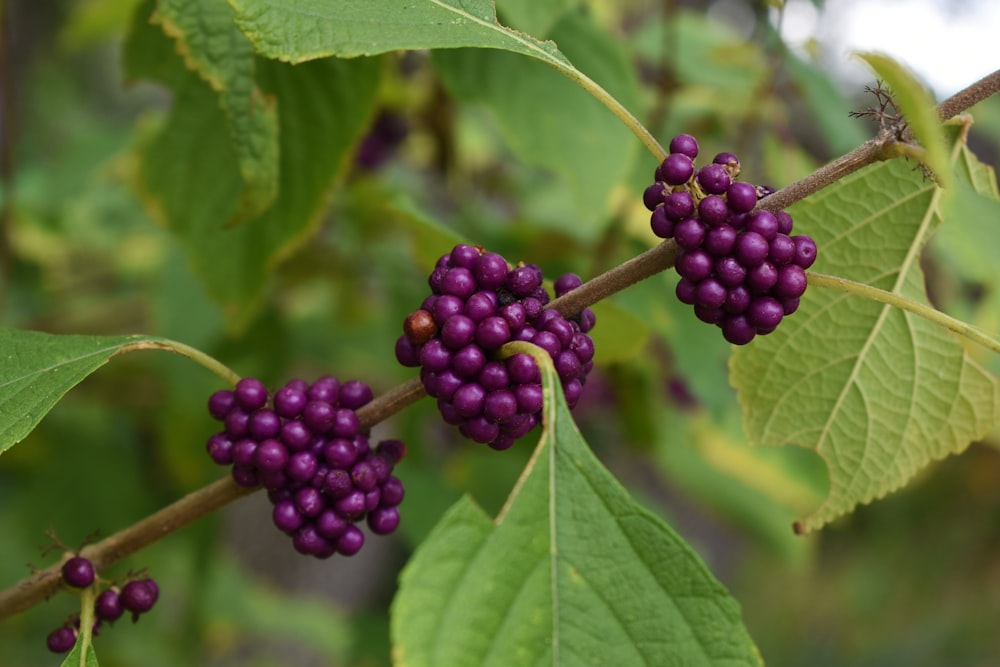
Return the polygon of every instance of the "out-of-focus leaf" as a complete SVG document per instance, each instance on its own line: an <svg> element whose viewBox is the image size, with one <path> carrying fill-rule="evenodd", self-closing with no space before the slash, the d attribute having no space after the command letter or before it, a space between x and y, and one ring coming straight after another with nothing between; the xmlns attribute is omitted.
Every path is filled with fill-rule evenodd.
<svg viewBox="0 0 1000 667"><path fill-rule="evenodd" d="M507 145L525 162L548 170L569 188L571 195L566 230L584 239L591 239L601 232L608 219L607 213L612 190L627 177L639 145L618 119L580 87L551 69L509 53L492 50L435 51L433 58L435 68L454 97L465 102L480 103L489 111ZM557 25L551 35L581 69L610 92L627 108L638 109L638 87L635 76L619 44L584 18L570 13Z"/></svg>
<svg viewBox="0 0 1000 667"><path fill-rule="evenodd" d="M940 119L936 111L933 97L929 90L918 81L915 76L902 65L883 53L868 52L857 54L888 87L892 94L894 103L903 116L918 143L926 150L926 166L931 169L943 187L948 188L951 183L948 148L941 127Z"/></svg>
<svg viewBox="0 0 1000 667"><path fill-rule="evenodd" d="M226 118L240 173L245 185L234 213L233 223L242 222L263 212L273 203L277 194L278 176L278 124L274 99L264 95L255 84L255 58L252 45L235 25L233 11L224 1L159 0L154 19L161 24L165 32L177 41L178 50L189 67L194 70L218 93L220 105Z"/></svg>

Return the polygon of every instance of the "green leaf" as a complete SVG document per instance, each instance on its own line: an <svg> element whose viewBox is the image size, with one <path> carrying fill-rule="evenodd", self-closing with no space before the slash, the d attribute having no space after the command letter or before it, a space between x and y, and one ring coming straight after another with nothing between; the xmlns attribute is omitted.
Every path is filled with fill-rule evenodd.
<svg viewBox="0 0 1000 667"><path fill-rule="evenodd" d="M744 411L745 430L754 444L795 444L815 450L827 465L830 481L829 495L819 508L796 527L811 531L863 504L899 488L931 462L960 451L991 428L1000 417L1000 382L973 362L952 333L916 315L844 293L812 287L803 298L800 309L773 334L736 350L731 357L731 378ZM922 177L910 164L897 160L874 165L845 178L790 209L798 231L814 236L820 255L813 269L879 287L925 304L927 300L919 258L926 240L942 221L940 206L944 191Z"/></svg>
<svg viewBox="0 0 1000 667"><path fill-rule="evenodd" d="M395 0L349 0L332 3L325 0L229 0L236 11L236 22L255 45L259 53L269 58L297 62L330 56L353 57L406 49L426 49L468 47L492 48L512 51L555 63L570 65L551 42L543 42L500 25L497 21L492 0L416 0L403 4Z"/></svg>
<svg viewBox="0 0 1000 667"><path fill-rule="evenodd" d="M256 65L257 86L275 103L279 116L279 188L277 198L267 211L237 227L224 226L236 214L244 188L226 118L218 104L216 93L200 78L185 68L178 57L170 58L162 42L169 42L160 30L137 21L126 45L126 70L135 75L153 76L170 84L174 94L173 107L164 125L140 147L135 186L148 213L176 233L213 300L222 305L234 328L245 326L263 296L269 271L279 259L291 253L318 226L329 192L347 165L355 143L373 111L381 64L377 59L321 60L294 67L261 59Z"/></svg>
<svg viewBox="0 0 1000 667"><path fill-rule="evenodd" d="M255 58L252 45L235 25L233 11L224 0L197 1L187 0L160 0L153 19L160 23L166 33L177 41L177 48L189 68L196 71L218 94L220 106L226 118L240 173L245 185L234 214L233 222L241 222L263 212L272 204L277 194L278 176L278 123L274 99L263 94L255 83Z"/></svg>
<svg viewBox="0 0 1000 667"><path fill-rule="evenodd" d="M510 53L479 49L439 51L432 54L435 67L452 96L464 102L481 104L490 112L506 145L527 163L547 169L569 189L571 210L566 216L566 229L579 237L593 239L609 221L608 211L612 190L628 176L638 147L625 126L585 90L550 68ZM573 61L628 108L639 108L638 84L632 67L619 44L592 22L574 13L559 23L552 35ZM571 116L574 122L566 123L567 116Z"/></svg>
<svg viewBox="0 0 1000 667"><path fill-rule="evenodd" d="M60 667L99 667L93 643L88 643L85 658L83 655L83 637L81 635L77 642L64 659Z"/></svg>
<svg viewBox="0 0 1000 667"><path fill-rule="evenodd" d="M211 357L187 345L164 338L139 335L112 336L58 335L41 332L0 328L0 454L22 440L69 390L113 357L122 353L145 349L159 349L186 356L235 384L238 376Z"/></svg>
<svg viewBox="0 0 1000 667"><path fill-rule="evenodd" d="M69 390L116 355L145 341L158 340L144 336L111 336L55 335L39 332L8 329L0 329L0 454L25 437Z"/></svg>
<svg viewBox="0 0 1000 667"><path fill-rule="evenodd" d="M943 187L948 187L951 182L951 171L949 167L949 154L932 94L916 78L909 70L887 55L873 52L857 54L889 88L892 93L894 102L916 140L926 151L925 165L933 171Z"/></svg>
<svg viewBox="0 0 1000 667"><path fill-rule="evenodd" d="M545 396L544 433L529 464L500 514L493 521L467 496L453 506L405 567L393 606L392 631L396 664L409 666L518 665L761 665L759 654L742 623L739 607L686 543L659 518L636 503L618 481L596 459L581 436L567 408L550 361L541 358Z"/></svg>

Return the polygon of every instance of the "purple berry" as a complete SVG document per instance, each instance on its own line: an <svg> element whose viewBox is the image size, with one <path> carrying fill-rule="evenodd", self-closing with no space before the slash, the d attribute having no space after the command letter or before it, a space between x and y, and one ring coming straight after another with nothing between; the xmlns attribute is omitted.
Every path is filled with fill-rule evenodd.
<svg viewBox="0 0 1000 667"><path fill-rule="evenodd" d="M456 352L452 361L452 369L459 377L466 378L470 378L475 376L482 370L486 363L486 357L484 351L479 346L472 344Z"/></svg>
<svg viewBox="0 0 1000 667"><path fill-rule="evenodd" d="M705 223L709 225L720 225L726 222L729 212L726 202L721 196L714 194L710 194L702 199L697 206L699 218Z"/></svg>
<svg viewBox="0 0 1000 667"><path fill-rule="evenodd" d="M454 267L449 269L441 283L441 289L443 294L455 296L464 301L475 292L478 286L474 276L469 269L462 267Z"/></svg>
<svg viewBox="0 0 1000 667"><path fill-rule="evenodd" d="M793 260L795 251L795 243L786 235L779 232L770 240L768 257L768 261L772 262L775 266L779 267L789 263Z"/></svg>
<svg viewBox="0 0 1000 667"><path fill-rule="evenodd" d="M665 198L667 191L662 183L657 182L652 184L645 189L643 195L643 204L651 211L655 210L657 206L661 205Z"/></svg>
<svg viewBox="0 0 1000 667"><path fill-rule="evenodd" d="M341 387L339 397L340 407L356 411L373 400L374 396L372 389L364 382L359 380L354 380L343 383Z"/></svg>
<svg viewBox="0 0 1000 667"><path fill-rule="evenodd" d="M272 520L275 526L284 533L292 534L296 531L304 524L305 520L303 516L298 510L294 501L290 499L286 499L275 503L272 510Z"/></svg>
<svg viewBox="0 0 1000 667"><path fill-rule="evenodd" d="M283 443L275 439L267 439L258 444L254 452L253 461L257 468L263 471L282 471L289 459L289 454L287 449Z"/></svg>
<svg viewBox="0 0 1000 667"><path fill-rule="evenodd" d="M757 202L757 196L755 187L749 183L736 181L730 184L726 191L726 195L727 203L731 211L738 213L747 213L753 209Z"/></svg>
<svg viewBox="0 0 1000 667"><path fill-rule="evenodd" d="M762 330L772 330L777 327L784 315L783 306L777 299L770 297L758 297L752 301L747 311L746 316L749 324L759 331Z"/></svg>
<svg viewBox="0 0 1000 667"><path fill-rule="evenodd" d="M95 615L101 621L108 622L112 622L120 618L124 612L124 608L121 602L120 591L116 588L112 587L105 590L99 595L95 601Z"/></svg>
<svg viewBox="0 0 1000 667"><path fill-rule="evenodd" d="M672 153L666 157L657 170L658 178L664 183L671 186L682 185L688 182L694 173L694 165L690 156L680 153Z"/></svg>
<svg viewBox="0 0 1000 667"><path fill-rule="evenodd" d="M254 411L262 407L266 404L268 397L268 392L266 388L260 380L253 378L242 378L235 386L234 394L236 401L242 409L248 412Z"/></svg>
<svg viewBox="0 0 1000 667"><path fill-rule="evenodd" d="M262 440L275 437L279 432L281 424L280 418L274 411L266 409L261 409L251 415L248 425L248 434L253 438L257 440Z"/></svg>
<svg viewBox="0 0 1000 667"><path fill-rule="evenodd" d="M451 317L462 313L464 309L464 301L456 296L450 295L442 295L436 300L431 308L432 319L439 328Z"/></svg>
<svg viewBox="0 0 1000 667"><path fill-rule="evenodd" d="M670 220L677 221L692 216L695 210L695 202L690 192L685 190L671 193L665 198L663 208L666 215Z"/></svg>
<svg viewBox="0 0 1000 667"><path fill-rule="evenodd" d="M226 390L220 390L213 393L210 397L208 403L208 408L211 415L218 420L224 420L226 416L236 405L236 400L232 391Z"/></svg>
<svg viewBox="0 0 1000 667"><path fill-rule="evenodd" d="M729 342L736 345L744 345L750 342L755 336L756 332L746 316L741 314L727 316L722 322L721 327L724 338Z"/></svg>
<svg viewBox="0 0 1000 667"><path fill-rule="evenodd" d="M46 643L49 650L55 653L65 653L70 651L76 644L78 633L75 628L67 626L63 626L51 632L47 637Z"/></svg>
<svg viewBox="0 0 1000 667"><path fill-rule="evenodd" d="M159 589L151 579L132 580L123 586L120 593L120 600L123 607L135 615L147 612L153 607L158 598Z"/></svg>
<svg viewBox="0 0 1000 667"><path fill-rule="evenodd" d="M300 488L294 495L294 503L296 508L301 515L309 518L317 516L326 506L326 502L320 491L311 486Z"/></svg>
<svg viewBox="0 0 1000 667"><path fill-rule="evenodd" d="M682 277L676 285L675 292L678 300L687 305L694 305L697 300L697 283Z"/></svg>
<svg viewBox="0 0 1000 667"><path fill-rule="evenodd" d="M769 241L773 240L778 231L778 221L770 211L762 210L751 215L747 221L745 229L750 232L756 232Z"/></svg>
<svg viewBox="0 0 1000 667"><path fill-rule="evenodd" d="M291 479L297 482L306 483L311 481L317 469L318 463L315 454L311 451L306 450L293 453L290 457L285 467L285 473Z"/></svg>
<svg viewBox="0 0 1000 667"><path fill-rule="evenodd" d="M518 384L536 383L541 381L540 371L534 359L529 355L522 353L518 353L506 359L506 366L511 382Z"/></svg>
<svg viewBox="0 0 1000 667"><path fill-rule="evenodd" d="M713 266L713 259L708 253L703 250L698 249L682 253L676 261L675 268L678 274L687 279L693 282L699 282L705 278L711 273Z"/></svg>
<svg viewBox="0 0 1000 667"><path fill-rule="evenodd" d="M382 507L391 507L399 505L402 501L404 497L404 487L402 482L396 477L390 476L381 487L382 491L380 503Z"/></svg>
<svg viewBox="0 0 1000 667"><path fill-rule="evenodd" d="M583 282L581 278L577 274L571 273L566 273L557 278L554 283L554 290L557 297L561 296L581 286Z"/></svg>
<svg viewBox="0 0 1000 667"><path fill-rule="evenodd" d="M737 230L728 224L723 224L718 226L711 228L706 235L703 245L704 250L716 257L723 257L731 254L738 235Z"/></svg>
<svg viewBox="0 0 1000 667"><path fill-rule="evenodd" d="M500 255L496 253L486 252L481 255L477 260L473 271L480 288L486 290L496 290L503 286L505 280L508 272L508 266L506 260Z"/></svg>
<svg viewBox="0 0 1000 667"><path fill-rule="evenodd" d="M348 525L345 531L336 541L336 551L342 555L349 556L356 554L363 546L364 542L364 535L360 529L353 525Z"/></svg>
<svg viewBox="0 0 1000 667"><path fill-rule="evenodd" d="M486 392L479 383L466 383L456 391L452 399L452 403L460 414L464 417L470 418L481 414L484 406Z"/></svg>
<svg viewBox="0 0 1000 667"><path fill-rule="evenodd" d="M796 264L789 264L778 269L777 278L772 291L773 295L778 299L784 301L799 298L805 291L807 287L807 278L805 272L802 267Z"/></svg>
<svg viewBox="0 0 1000 667"><path fill-rule="evenodd" d="M663 206L655 208L650 218L650 228L654 235L660 238L666 239L673 238L675 222L668 217L667 209Z"/></svg>
<svg viewBox="0 0 1000 667"><path fill-rule="evenodd" d="M712 195L720 195L726 193L731 183L730 177L726 170L721 164L712 163L702 167L698 170L697 179L705 193Z"/></svg>
<svg viewBox="0 0 1000 667"><path fill-rule="evenodd" d="M380 535L384 535L392 533L398 526L400 521L400 516L397 507L381 507L368 514L367 519L368 525L373 532Z"/></svg>
<svg viewBox="0 0 1000 667"><path fill-rule="evenodd" d="M92 563L87 559L80 556L75 556L66 561L61 568L62 578L69 586L76 588L85 588L89 586L94 582L95 576L95 572Z"/></svg>
<svg viewBox="0 0 1000 667"><path fill-rule="evenodd" d="M475 324L477 324L486 318L497 314L498 303L498 299L495 292L481 290L472 295L466 302L462 313Z"/></svg>
<svg viewBox="0 0 1000 667"><path fill-rule="evenodd" d="M672 138L669 144L669 151L672 153L681 153L693 160L697 157L699 150L698 142L694 137L689 134L679 134Z"/></svg>
<svg viewBox="0 0 1000 667"><path fill-rule="evenodd" d="M462 435L474 441L482 444L486 444L492 441L500 434L499 427L496 423L489 420L484 416L481 415L468 419L459 425L459 430Z"/></svg>
<svg viewBox="0 0 1000 667"><path fill-rule="evenodd" d="M723 308L727 313L734 314L740 314L745 312L749 308L753 298L749 290L743 284L730 289L727 293L726 301Z"/></svg>
<svg viewBox="0 0 1000 667"><path fill-rule="evenodd" d="M719 324L725 315L724 311L720 308L709 307L696 303L694 307L694 312L697 318L702 321L709 324Z"/></svg>
<svg viewBox="0 0 1000 667"><path fill-rule="evenodd" d="M714 270L717 280L723 285L728 288L732 288L743 284L746 278L747 270L738 261L734 256L724 256L716 260L714 266Z"/></svg>
<svg viewBox="0 0 1000 667"><path fill-rule="evenodd" d="M206 450L214 462L220 465L228 465L233 463L233 441L224 433L217 433L209 438L206 443Z"/></svg>
<svg viewBox="0 0 1000 667"><path fill-rule="evenodd" d="M786 235L790 235L793 227L793 220L790 214L785 211L778 211L775 215L778 222L778 232Z"/></svg>
<svg viewBox="0 0 1000 667"><path fill-rule="evenodd" d="M685 250L695 250L701 246L706 236L706 229L703 223L697 218L687 218L677 223L674 227L674 237L678 245Z"/></svg>
<svg viewBox="0 0 1000 667"><path fill-rule="evenodd" d="M359 490L354 490L335 501L334 507L338 514L349 520L353 520L361 516L366 510L365 493Z"/></svg>
<svg viewBox="0 0 1000 667"><path fill-rule="evenodd" d="M767 257L769 250L769 245L766 239L758 233L750 231L745 231L740 233L736 241L735 248L735 256L744 267L750 269L761 264Z"/></svg>
<svg viewBox="0 0 1000 667"><path fill-rule="evenodd" d="M769 262L766 261L748 270L747 274L746 285L752 293L759 294L767 293L777 283L778 277L778 270Z"/></svg>
<svg viewBox="0 0 1000 667"><path fill-rule="evenodd" d="M695 303L707 308L721 308L725 303L727 296L727 288L714 278L707 278L699 283L696 295L697 299Z"/></svg>
<svg viewBox="0 0 1000 667"><path fill-rule="evenodd" d="M307 403L308 401L307 393L287 385L276 392L273 399L275 413L279 416L287 419L291 419L299 416Z"/></svg>
<svg viewBox="0 0 1000 667"><path fill-rule="evenodd" d="M496 350L511 339L511 333L510 328L507 322L504 318L497 316L485 318L476 328L475 337L476 342L482 347L487 350Z"/></svg>
<svg viewBox="0 0 1000 667"><path fill-rule="evenodd" d="M360 423L358 418L353 409L342 408L335 410L333 422L331 426L331 432L334 437L347 438L352 438L357 434L360 428Z"/></svg>
<svg viewBox="0 0 1000 667"><path fill-rule="evenodd" d="M792 261L797 265L803 269L808 269L815 261L817 254L817 248L815 243L811 237L804 235L798 235L791 238L795 245L795 253Z"/></svg>

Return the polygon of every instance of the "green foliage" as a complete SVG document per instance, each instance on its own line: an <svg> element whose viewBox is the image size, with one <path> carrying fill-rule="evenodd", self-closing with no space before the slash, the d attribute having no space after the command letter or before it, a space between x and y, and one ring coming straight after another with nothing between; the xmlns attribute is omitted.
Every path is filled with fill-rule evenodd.
<svg viewBox="0 0 1000 667"><path fill-rule="evenodd" d="M753 643L742 627L738 606L685 542L655 515L639 505L591 453L565 403L551 360L537 354L546 396L543 433L534 453L501 513L493 521L466 496L452 507L414 555L404 572L394 606L393 625L398 661L407 665L664 664L675 661L692 665L762 665Z"/></svg>
<svg viewBox="0 0 1000 667"><path fill-rule="evenodd" d="M822 506L801 523L802 530L813 530L856 507L901 487L929 463L965 449L969 443L984 436L1000 420L1000 381L971 360L953 334L913 314L846 294L813 289L804 297L800 311L783 330L755 345L735 351L732 357L733 382L739 391L749 437L757 444L795 444L815 450L826 462L830 477L830 494ZM896 161L870 167L825 189L823 193L795 205L790 211L802 230L812 235L821 251L814 269L869 284L926 303L924 279L918 260L928 238L942 222L940 205L943 192L904 162ZM953 152L961 156L967 149L959 142Z"/></svg>
<svg viewBox="0 0 1000 667"><path fill-rule="evenodd" d="M140 336L99 337L95 336L55 336L40 332L0 329L0 347L3 351L3 364L0 368L0 386L3 390L0 406L0 454L22 440L69 390L105 363L113 356L152 338Z"/></svg>
<svg viewBox="0 0 1000 667"><path fill-rule="evenodd" d="M473 47L503 49L554 62L566 63L554 45L504 27L498 24L492 0L419 0L402 7L392 0L354 0L333 4L319 0L279 3L250 0L237 0L232 3L236 11L236 23L256 46L258 53L270 58L295 62L330 56L351 57L377 54L400 49Z"/></svg>
<svg viewBox="0 0 1000 667"><path fill-rule="evenodd" d="M204 411L207 395L234 379L217 359L272 386L329 373L367 380L378 394L415 375L391 358L402 320L427 294L427 272L457 242L474 243L541 266L550 278L569 270L591 279L654 246L640 195L655 167L629 111L664 142L682 130L698 136L704 162L723 149L741 155L744 179L781 187L862 142L866 132L824 65L793 54L766 21L747 39L715 16L665 3L497 0L342 1L98 0L56 12L35 10L23 33L40 46L12 59L23 99L14 176L2 182L0 358L0 532L5 538L0 590L28 576L47 526L75 549L93 529L111 534L220 475L204 454L204 439L218 427ZM408 488L397 537L371 540L359 557L314 563L268 550L280 537L262 514L246 521L242 505L191 525L130 557L120 570L148 568L162 584L161 607L137 625L122 624L96 639L102 665L287 664L294 659L349 665L526 664L761 664L757 648L772 664L990 665L995 596L981 595L995 543L997 356L911 313L812 285L798 311L773 334L736 351L674 299L675 274L665 271L597 303L596 367L572 415L548 372L545 425L533 454L526 440L503 454L472 446L441 422L433 401L421 401L376 427L378 436L403 438L411 451L396 471ZM941 132L928 93L898 64L871 53L866 59L891 89L936 183L900 160L869 167L794 205L796 231L817 238L821 256L813 270L872 284L993 331L1000 331L996 176L968 147L995 151L998 114L988 103ZM66 594L0 623L4 665L39 665L46 634L66 616ZM371 165L362 158L383 114L402 120L408 134ZM225 379L167 355L121 355L149 347L187 354ZM336 580L376 583L360 602L344 594Z"/></svg>

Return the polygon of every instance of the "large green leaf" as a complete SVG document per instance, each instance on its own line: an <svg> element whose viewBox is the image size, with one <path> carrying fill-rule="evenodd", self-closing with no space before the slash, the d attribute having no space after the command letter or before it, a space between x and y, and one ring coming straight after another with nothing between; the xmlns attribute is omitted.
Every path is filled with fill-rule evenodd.
<svg viewBox="0 0 1000 667"><path fill-rule="evenodd" d="M757 444L795 444L815 450L826 462L830 480L829 495L821 506L796 527L811 531L867 502L900 487L931 462L960 451L991 428L1000 417L1000 382L973 362L953 333L913 314L844 293L812 287L804 297L800 310L771 335L735 351L731 358L731 380L737 388L749 437ZM899 160L872 166L845 178L790 209L796 221L796 230L813 235L820 249L814 270L873 285L919 302L927 302L919 258L928 237L942 221L942 191L906 162ZM953 151L967 160L966 147L959 141Z"/></svg>
<svg viewBox="0 0 1000 667"><path fill-rule="evenodd" d="M39 332L8 329L0 329L0 454L25 437L69 390L117 354L158 339L144 336L110 336L55 335Z"/></svg>
<svg viewBox="0 0 1000 667"><path fill-rule="evenodd" d="M189 0L159 0L157 12L153 15L167 34L176 39L178 50L189 67L194 70L218 93L219 104L225 115L241 176L245 184L234 217L234 222L240 222L263 212L272 204L277 194L278 176L278 123L274 100L261 92L255 81L255 58L252 45L235 25L233 11L224 0L193 1Z"/></svg>
<svg viewBox="0 0 1000 667"><path fill-rule="evenodd" d="M566 230L584 238L594 238L608 221L608 210L611 191L627 177L638 148L629 131L616 117L572 81L540 63L501 51L482 49L435 51L432 56L435 68L453 96L465 102L482 104L494 118L505 143L525 162L547 169L569 189L571 210L567 214ZM586 18L573 13L566 16L551 33L565 53L627 108L639 108L638 80L620 44Z"/></svg>
<svg viewBox="0 0 1000 667"><path fill-rule="evenodd" d="M416 552L402 574L399 591L393 605L392 631L396 664L409 666L518 665L761 665L757 650L742 623L739 606L690 548L663 521L638 504L594 456L573 422L549 362L543 371L545 391L544 433L532 458L502 511L493 521L467 496L454 505Z"/></svg>
<svg viewBox="0 0 1000 667"><path fill-rule="evenodd" d="M377 54L395 50L476 47L508 50L568 66L567 62L551 42L543 42L500 25L497 21L492 0L412 0L403 4L397 0L342 0L338 2L323 0L229 0L236 11L236 22L263 56L294 62L330 56L349 57Z"/></svg>
<svg viewBox="0 0 1000 667"><path fill-rule="evenodd" d="M270 268L300 244L319 222L329 192L348 163L354 145L373 109L380 69L377 59L321 60L294 67L261 59L256 65L257 85L264 95L273 100L278 111L280 144L278 195L270 209L235 228L224 225L236 215L244 187L239 168L239 156L229 138L229 126L214 92L204 80L184 67L180 57L170 55L169 41L158 28L137 20L126 44L126 68L132 75L152 76L169 84L174 94L173 107L164 125L141 146L135 183L147 211L179 236L210 296L223 306L236 327L246 323L262 297Z"/></svg>

